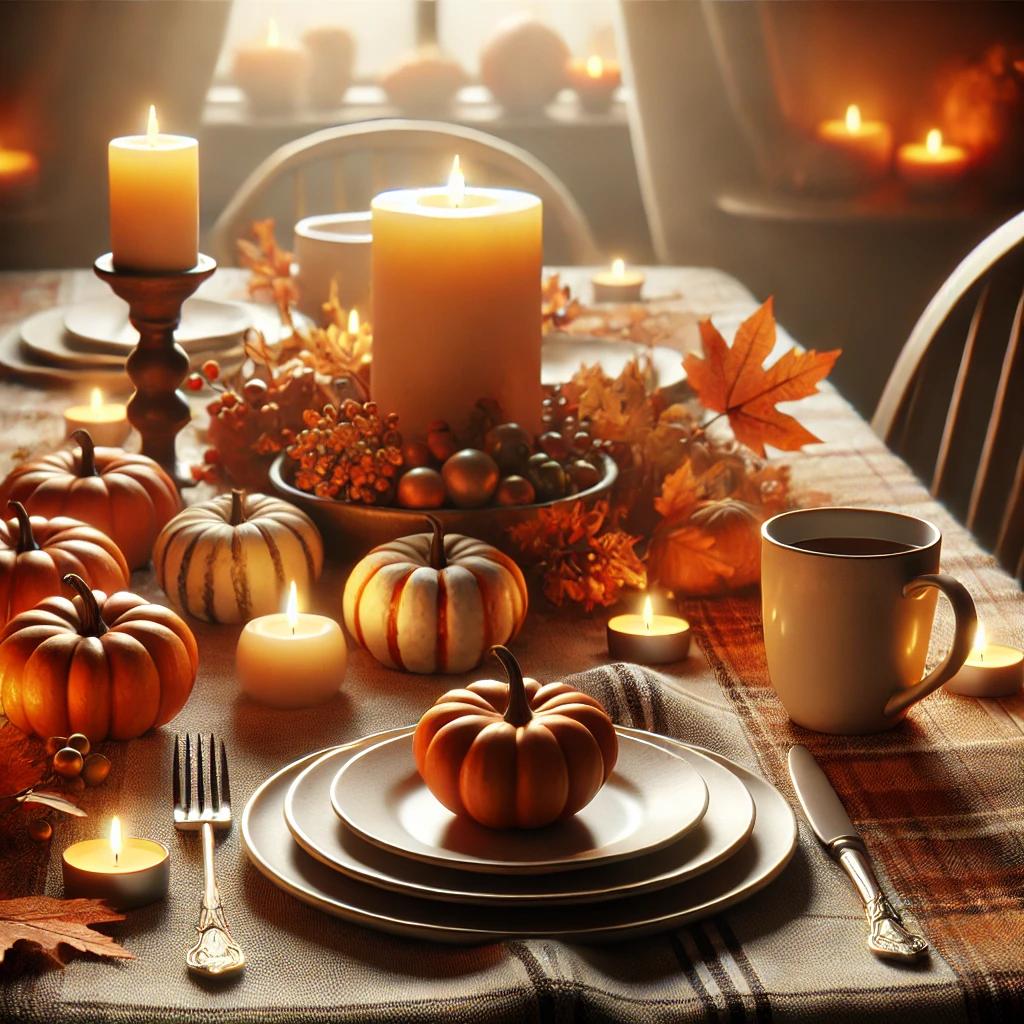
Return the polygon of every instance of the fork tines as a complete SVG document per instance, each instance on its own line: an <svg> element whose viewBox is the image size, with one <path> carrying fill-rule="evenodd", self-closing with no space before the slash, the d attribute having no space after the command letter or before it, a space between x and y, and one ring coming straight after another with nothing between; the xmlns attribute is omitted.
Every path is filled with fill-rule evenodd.
<svg viewBox="0 0 1024 1024"><path fill-rule="evenodd" d="M173 823L180 828L198 828L205 820L217 827L228 827L230 823L230 793L226 750L223 741L218 742L211 732L205 751L202 735L184 735L184 754L180 735L175 736L172 770Z"/></svg>

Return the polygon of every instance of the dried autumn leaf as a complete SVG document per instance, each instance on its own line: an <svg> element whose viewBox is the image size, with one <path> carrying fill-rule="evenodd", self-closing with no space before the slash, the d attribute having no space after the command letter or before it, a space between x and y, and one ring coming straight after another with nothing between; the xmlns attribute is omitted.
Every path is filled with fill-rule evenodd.
<svg viewBox="0 0 1024 1024"><path fill-rule="evenodd" d="M0 963L9 950L19 943L25 943L39 951L57 965L64 966L60 946L104 957L134 959L133 954L116 943L112 938L92 929L91 925L123 921L124 915L116 912L102 901L90 899L63 900L45 896L30 896L0 901Z"/></svg>
<svg viewBox="0 0 1024 1024"><path fill-rule="evenodd" d="M840 354L840 350L825 352L789 350L768 368L763 365L774 348L777 331L770 297L737 331L731 347L709 320L702 321L700 327L703 355L689 354L683 359L688 381L705 407L728 418L736 439L763 457L766 444L781 450L795 450L820 440L795 419L775 408L779 402L796 400L817 393L818 383L826 377Z"/></svg>

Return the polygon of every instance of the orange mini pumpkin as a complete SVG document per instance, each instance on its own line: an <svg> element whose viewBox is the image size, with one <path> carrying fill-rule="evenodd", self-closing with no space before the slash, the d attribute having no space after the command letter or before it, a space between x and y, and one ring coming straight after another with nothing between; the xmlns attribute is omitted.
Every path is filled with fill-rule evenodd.
<svg viewBox="0 0 1024 1024"><path fill-rule="evenodd" d="M444 694L421 718L414 733L414 755L418 771L433 795L448 809L492 828L537 828L577 813L592 800L609 776L617 759L618 745L613 724L600 702L560 681L541 685L536 679L524 679L518 662L507 648L498 645L490 650L503 666L508 682L482 680Z"/></svg>
<svg viewBox="0 0 1024 1024"><path fill-rule="evenodd" d="M101 532L77 520L66 517L49 519L30 517L21 502L11 501L10 506L16 518L0 521L0 626L45 598L60 593L62 577L69 572L78 572L89 585L104 591L121 590L128 584L129 570L123 555L114 542Z"/></svg>
<svg viewBox="0 0 1024 1024"><path fill-rule="evenodd" d="M110 595L91 590L81 578L70 573L62 580L78 593L73 601L61 596L50 597L10 621L0 636L0 691L5 715L18 729L44 737L82 732L95 743L107 738L129 740L171 720L185 704L195 680L198 666L198 651L195 638L183 620L171 610L124 591Z"/></svg>
<svg viewBox="0 0 1024 1024"><path fill-rule="evenodd" d="M149 562L155 539L162 528L181 509L181 500L173 481L155 461L143 455L129 453L117 448L95 448L91 437L86 430L76 430L72 436L80 448L80 453L68 448L27 462L13 470L0 488L0 503L12 499L21 500L30 513L48 517L67 515L93 526L109 536L121 549L131 569L141 568Z"/></svg>

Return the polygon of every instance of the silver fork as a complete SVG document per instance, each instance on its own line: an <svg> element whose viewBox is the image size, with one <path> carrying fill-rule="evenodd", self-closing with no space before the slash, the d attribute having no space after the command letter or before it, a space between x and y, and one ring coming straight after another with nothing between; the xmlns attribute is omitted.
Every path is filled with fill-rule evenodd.
<svg viewBox="0 0 1024 1024"><path fill-rule="evenodd" d="M202 737L197 733L194 744L191 735L185 734L183 759L180 738L176 734L173 759L173 819L176 830L201 831L204 875L204 887L197 930L199 938L186 955L186 963L190 970L206 976L221 976L239 971L245 964L244 953L232 937L224 915L214 869L214 829L227 830L231 825L230 793L227 759L223 740L219 745L219 768L218 772L217 744L212 733L209 737L208 773L209 797L207 801ZM196 769L193 773L193 747L196 755ZM195 778L195 802L193 802L193 774ZM184 782L182 778L182 759L184 763Z"/></svg>

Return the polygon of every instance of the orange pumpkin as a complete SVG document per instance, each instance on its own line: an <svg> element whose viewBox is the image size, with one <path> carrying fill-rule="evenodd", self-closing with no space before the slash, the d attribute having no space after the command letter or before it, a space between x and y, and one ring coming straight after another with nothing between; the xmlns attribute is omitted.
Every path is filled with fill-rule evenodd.
<svg viewBox="0 0 1024 1024"><path fill-rule="evenodd" d="M171 720L185 704L196 679L199 652L192 632L178 615L135 594L93 592L78 575L67 574L63 581L78 593L73 601L61 596L49 597L9 622L0 637L0 691L5 715L18 729L44 737L82 732L95 743L107 738L130 739Z"/></svg>
<svg viewBox="0 0 1024 1024"><path fill-rule="evenodd" d="M16 518L5 521L0 519L0 626L45 598L60 593L62 576L75 571L91 586L104 591L118 590L127 586L130 573L123 555L114 542L99 531L77 520L65 517L50 519L30 517L21 502L13 501L9 504Z"/></svg>
<svg viewBox="0 0 1024 1024"><path fill-rule="evenodd" d="M444 694L421 718L414 733L414 756L419 773L434 796L453 813L467 815L481 824L494 828L536 828L575 814L592 800L609 776L616 762L618 746L613 724L599 701L559 681L542 685L535 679L524 679L518 662L508 649L497 645L490 650L503 666L508 681L482 680Z"/></svg>
<svg viewBox="0 0 1024 1024"><path fill-rule="evenodd" d="M91 437L86 430L76 430L72 436L81 450L65 449L25 463L12 471L0 488L0 502L15 499L21 501L30 513L50 518L62 515L70 516L97 528L117 544L132 569L143 567L149 562L154 542L159 531L181 509L181 500L173 481L155 461L141 454L132 454L116 448L95 448Z"/></svg>

